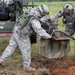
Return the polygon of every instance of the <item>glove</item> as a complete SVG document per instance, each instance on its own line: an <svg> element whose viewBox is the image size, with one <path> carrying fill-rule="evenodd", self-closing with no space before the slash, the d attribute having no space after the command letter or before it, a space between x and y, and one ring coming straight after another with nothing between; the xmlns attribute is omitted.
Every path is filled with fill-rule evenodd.
<svg viewBox="0 0 75 75"><path fill-rule="evenodd" d="M50 24L52 21L50 18L46 20L49 22Z"/></svg>
<svg viewBox="0 0 75 75"><path fill-rule="evenodd" d="M48 40L55 41L57 40L55 39L54 39L53 37Z"/></svg>

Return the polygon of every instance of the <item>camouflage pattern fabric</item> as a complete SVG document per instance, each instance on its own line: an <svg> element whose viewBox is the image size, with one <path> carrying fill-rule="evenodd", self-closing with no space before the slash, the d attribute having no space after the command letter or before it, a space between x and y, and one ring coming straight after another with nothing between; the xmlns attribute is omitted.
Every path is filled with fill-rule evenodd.
<svg viewBox="0 0 75 75"><path fill-rule="evenodd" d="M32 19L32 21L27 25L22 28L24 29L21 29L20 33L18 33L19 31L19 26L17 25L15 25L13 32L13 33L9 42L9 44L6 48L2 54L1 58L0 56L0 61L5 61L7 58L9 56L16 50L17 46L19 47L22 54L23 63L23 67L27 67L26 68L30 66L31 60L31 47L30 38L30 34L34 32L30 32L33 31L33 28L35 32L40 36L46 39L48 39L52 37L47 33L46 32L41 26L41 24L38 19ZM30 12L31 13L34 15L34 14L37 15L38 13L33 7Z"/></svg>

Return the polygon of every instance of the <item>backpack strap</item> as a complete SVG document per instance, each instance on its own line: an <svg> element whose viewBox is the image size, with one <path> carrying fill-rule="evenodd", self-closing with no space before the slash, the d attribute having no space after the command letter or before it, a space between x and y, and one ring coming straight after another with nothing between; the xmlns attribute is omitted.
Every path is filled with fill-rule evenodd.
<svg viewBox="0 0 75 75"><path fill-rule="evenodd" d="M18 26L20 30L24 28L22 27L24 27L30 23L32 21L30 20L36 19L40 20L38 18L32 15L31 15L27 12L25 13L19 17L18 17L16 21L16 25Z"/></svg>

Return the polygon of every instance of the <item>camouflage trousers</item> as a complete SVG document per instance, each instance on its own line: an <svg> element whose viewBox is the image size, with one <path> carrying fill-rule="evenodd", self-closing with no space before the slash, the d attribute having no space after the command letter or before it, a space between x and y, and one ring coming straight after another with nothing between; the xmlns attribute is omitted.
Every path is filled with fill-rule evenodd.
<svg viewBox="0 0 75 75"><path fill-rule="evenodd" d="M1 61L5 61L8 56L10 56L16 49L18 45L22 54L23 64L24 67L29 67L31 62L31 47L30 40L28 36L29 35L19 36L15 31L12 35L11 40L10 38L9 44L6 48L2 54L2 56L0 58Z"/></svg>

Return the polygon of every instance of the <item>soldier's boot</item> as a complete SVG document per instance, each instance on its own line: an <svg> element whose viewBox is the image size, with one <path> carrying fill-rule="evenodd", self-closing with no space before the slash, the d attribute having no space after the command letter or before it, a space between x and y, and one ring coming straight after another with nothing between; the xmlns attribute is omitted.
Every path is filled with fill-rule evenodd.
<svg viewBox="0 0 75 75"><path fill-rule="evenodd" d="M27 72L34 72L36 69L30 66L30 67L27 68L23 67L23 70Z"/></svg>
<svg viewBox="0 0 75 75"><path fill-rule="evenodd" d="M4 62L2 61L0 61L0 65L1 67L5 67Z"/></svg>

